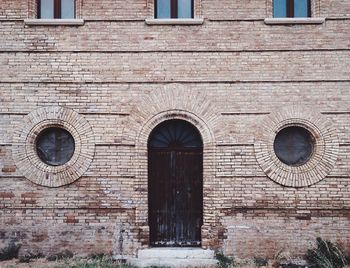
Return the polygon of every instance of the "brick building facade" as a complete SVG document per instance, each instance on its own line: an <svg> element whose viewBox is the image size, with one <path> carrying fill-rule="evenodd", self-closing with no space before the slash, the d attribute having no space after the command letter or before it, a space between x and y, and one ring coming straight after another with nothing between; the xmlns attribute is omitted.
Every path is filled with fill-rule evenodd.
<svg viewBox="0 0 350 268"><path fill-rule="evenodd" d="M191 123L199 132L203 143L203 204L200 240L202 247L223 250L225 254L245 258L257 256L270 257L283 248L293 255L302 254L318 235L339 243L348 251L350 246L350 191L349 187L350 169L350 0L310 0L311 18L273 18L273 2L260 0L194 0L192 19L154 19L154 0L76 0L75 5L75 18L64 20L38 20L36 1L0 0L0 249L12 242L21 244L21 252L41 252L48 254L67 249L77 254L108 252L118 255L131 256L150 245L148 170L148 142L152 131L162 122L175 119ZM312 155L299 166L284 164L275 154L274 143L277 133L288 127L304 128L312 137ZM51 127L63 128L70 133L75 143L75 150L68 163L58 166L45 164L38 156L36 144L40 133Z"/></svg>

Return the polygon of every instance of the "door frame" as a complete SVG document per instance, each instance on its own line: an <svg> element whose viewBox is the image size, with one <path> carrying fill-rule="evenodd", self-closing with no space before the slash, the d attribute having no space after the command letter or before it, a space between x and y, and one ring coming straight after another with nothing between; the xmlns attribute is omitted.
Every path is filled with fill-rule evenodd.
<svg viewBox="0 0 350 268"><path fill-rule="evenodd" d="M217 213L214 196L217 195L213 191L217 182L215 175L216 162L215 157L216 153L215 138L210 126L214 121L207 122L195 114L185 110L172 109L164 111L159 111L156 115L152 114L146 119L141 127L137 124L130 124L130 131L134 131L138 133L136 139L135 149L137 156L135 159L135 183L139 198L138 204L135 208L134 214L135 216L135 226L138 230L138 243L143 247L150 247L150 229L148 223L148 160L147 148L149 135L158 124L169 119L181 119L187 121L196 127L201 135L203 143L203 223L201 231L202 244L202 248L209 248L212 244L216 243L216 239L218 232L216 227Z"/></svg>

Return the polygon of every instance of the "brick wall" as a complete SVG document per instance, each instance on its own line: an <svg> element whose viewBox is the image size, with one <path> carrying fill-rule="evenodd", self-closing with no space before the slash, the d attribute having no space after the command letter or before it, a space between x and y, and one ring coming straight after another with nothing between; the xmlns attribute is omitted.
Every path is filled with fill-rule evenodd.
<svg viewBox="0 0 350 268"><path fill-rule="evenodd" d="M239 257L272 257L278 250L285 249L292 255L301 255L318 235L339 243L349 252L349 222L350 126L349 7L348 0L320 1L319 14L326 18L326 23L318 25L265 25L263 19L270 16L267 1L201 1L198 12L204 17L204 25L188 26L173 25L147 26L143 19L152 16L150 1L96 1L84 0L81 5L80 17L86 20L84 26L27 26L23 20L31 16L31 4L26 1L0 1L0 249L12 241L22 244L21 254L30 251L42 251L45 255L65 248L81 255L90 253L111 252L117 255L135 255L138 249L148 246L147 183L147 138L152 128L164 119L177 118L189 120L201 131L204 144L204 224L202 228L202 245ZM256 158L255 143L266 117L291 105L310 110L337 130L339 148L336 161L330 172L319 182L307 187L286 187L271 180L261 168ZM57 106L76 111L91 127L95 140L94 156L85 173L78 179L64 186L52 188L37 185L24 177L14 154L17 145L14 138L16 131L24 127L22 122L37 108Z"/></svg>
<svg viewBox="0 0 350 268"><path fill-rule="evenodd" d="M348 19L328 20L325 25L297 25L290 27L278 25L273 26L266 26L262 20L254 21L206 21L203 25L187 27L179 26L162 26L161 32L159 26L148 26L142 21L86 21L84 27L64 27L24 26L22 21L0 21L0 31L2 38L0 49L8 51L96 51L175 51L211 51L215 52L251 50L255 51L276 50L312 50L323 49L327 50L342 49L348 49L347 31L350 23ZM119 33L114 35L110 33Z"/></svg>

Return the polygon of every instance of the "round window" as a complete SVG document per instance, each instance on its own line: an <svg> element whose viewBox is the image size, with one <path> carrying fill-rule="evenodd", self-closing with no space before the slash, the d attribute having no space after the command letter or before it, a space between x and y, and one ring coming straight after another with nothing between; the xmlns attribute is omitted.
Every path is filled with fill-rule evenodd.
<svg viewBox="0 0 350 268"><path fill-rule="evenodd" d="M74 138L72 136L68 131L62 128L58 127L51 127L42 131L38 136L36 140L36 151L39 158L45 163L51 166L59 166L64 164L68 162L74 154L75 146Z"/></svg>
<svg viewBox="0 0 350 268"><path fill-rule="evenodd" d="M275 153L279 160L286 164L290 166L299 166L305 164L311 157L313 153L315 140L311 133L306 129L302 127L294 126L290 126L292 127L287 127L278 132L275 138L274 143L274 149Z"/></svg>

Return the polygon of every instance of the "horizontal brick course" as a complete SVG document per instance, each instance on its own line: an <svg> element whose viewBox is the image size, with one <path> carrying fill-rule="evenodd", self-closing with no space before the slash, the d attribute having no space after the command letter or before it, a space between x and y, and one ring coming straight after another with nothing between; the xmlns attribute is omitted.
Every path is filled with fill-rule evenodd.
<svg viewBox="0 0 350 268"><path fill-rule="evenodd" d="M349 49L348 31L350 20L332 20L323 25L296 25L292 26L274 25L275 26L265 25L263 21L219 22L211 21L199 26L149 26L142 22L86 22L84 26L74 27L58 26L54 27L40 26L24 26L22 21L1 21L0 33L3 39L0 45L0 51L29 51L33 50L44 51L153 51L206 51L210 50L219 51L231 50L235 51L246 50L278 50L345 49ZM178 42L178 36L182 36L181 42Z"/></svg>
<svg viewBox="0 0 350 268"><path fill-rule="evenodd" d="M348 60L350 56L350 51L326 52L313 51L311 52L283 52L279 53L269 52L232 53L228 52L222 53L158 53L144 54L132 53L122 54L100 53L81 53L77 54L63 53L16 53L0 54L0 62L3 62L0 75L0 82L19 82L23 81L38 82L74 82L78 81L91 82L102 82L106 81L115 82L121 82L188 81L264 81L268 80L272 81L289 80L296 81L311 80L349 80ZM332 73L328 72L331 67Z"/></svg>

